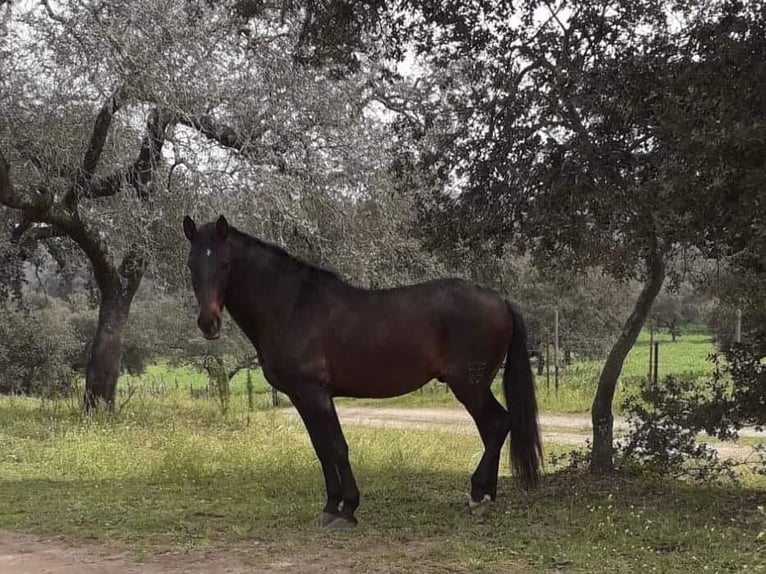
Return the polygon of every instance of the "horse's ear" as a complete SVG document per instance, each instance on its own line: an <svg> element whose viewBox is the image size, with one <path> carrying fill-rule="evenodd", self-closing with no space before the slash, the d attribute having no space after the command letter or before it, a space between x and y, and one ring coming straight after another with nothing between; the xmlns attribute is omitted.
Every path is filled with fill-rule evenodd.
<svg viewBox="0 0 766 574"><path fill-rule="evenodd" d="M196 231L196 225L192 219L187 214L183 220L183 227L184 233L186 237L190 242L193 241Z"/></svg>
<svg viewBox="0 0 766 574"><path fill-rule="evenodd" d="M216 231L218 235L221 239L225 240L228 234L229 230L229 225L227 221L223 215L220 215L216 223Z"/></svg>

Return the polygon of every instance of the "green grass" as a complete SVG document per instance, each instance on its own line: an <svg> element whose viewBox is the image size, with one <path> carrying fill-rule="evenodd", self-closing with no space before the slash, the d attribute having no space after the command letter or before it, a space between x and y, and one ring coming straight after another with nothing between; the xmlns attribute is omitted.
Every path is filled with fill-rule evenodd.
<svg viewBox="0 0 766 574"><path fill-rule="evenodd" d="M254 566L283 559L349 567L356 571L408 571L535 572L561 569L570 572L628 572L755 571L764 568L766 484L763 477L747 477L747 488L702 487L624 476L601 479L573 472L549 472L540 488L528 494L518 490L503 464L499 503L490 515L480 518L467 516L463 505L469 477L482 452L478 437L448 432L347 428L352 460L362 492L358 530L330 534L314 525L323 494L322 475L305 431L298 422L269 409L253 413L249 422L239 409L224 420L207 401L192 401L181 391L169 395L130 403L119 417L85 419L66 404L0 397L0 528L58 537L73 543L92 541L143 556L167 550L193 548L236 549Z"/></svg>
<svg viewBox="0 0 766 574"><path fill-rule="evenodd" d="M189 391L191 388L200 391L208 385L208 378L206 373L188 365L179 366L170 364L164 361L160 361L156 363L148 365L143 375L135 376L125 374L120 377L118 388L125 389L133 385L148 391L158 391L162 386L166 391L179 390ZM251 373L255 395L266 395L271 392L268 384L259 369L253 369ZM246 381L247 373L245 369L236 374L230 383L231 393L235 395L244 395L246 391Z"/></svg>
<svg viewBox="0 0 766 574"><path fill-rule="evenodd" d="M589 411L595 392L599 375L603 364L603 360L576 361L562 369L558 394L552 389L545 388L544 380L538 379L538 394L541 410L555 412L584 412ZM702 333L689 333L673 342L668 334L655 334L654 340L659 342L658 381L669 375L697 378L707 378L712 371L712 364L707 358L716 350L709 335ZM639 382L648 376L649 366L650 338L648 332L642 331L636 343L626 358L620 377L614 401L615 410L619 412L620 407L626 394L637 388Z"/></svg>

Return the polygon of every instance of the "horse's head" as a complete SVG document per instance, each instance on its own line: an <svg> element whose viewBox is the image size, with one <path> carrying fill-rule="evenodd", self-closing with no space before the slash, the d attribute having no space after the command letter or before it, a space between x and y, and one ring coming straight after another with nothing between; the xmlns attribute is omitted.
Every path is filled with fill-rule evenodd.
<svg viewBox="0 0 766 574"><path fill-rule="evenodd" d="M190 216L185 216L183 223L184 234L190 242L190 249L188 261L194 291L199 304L198 326L207 339L216 339L220 336L221 318L229 275L231 260L231 247L228 241L229 227L225 218L221 215L216 222L205 224L198 229Z"/></svg>

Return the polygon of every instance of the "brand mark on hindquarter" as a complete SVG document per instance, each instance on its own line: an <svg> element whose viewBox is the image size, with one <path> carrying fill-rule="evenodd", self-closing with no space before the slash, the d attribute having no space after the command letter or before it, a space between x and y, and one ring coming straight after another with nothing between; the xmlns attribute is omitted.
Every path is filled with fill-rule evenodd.
<svg viewBox="0 0 766 574"><path fill-rule="evenodd" d="M486 378L486 366L487 366L485 362L477 362L469 365L468 370L469 383L472 385L478 385L484 383Z"/></svg>

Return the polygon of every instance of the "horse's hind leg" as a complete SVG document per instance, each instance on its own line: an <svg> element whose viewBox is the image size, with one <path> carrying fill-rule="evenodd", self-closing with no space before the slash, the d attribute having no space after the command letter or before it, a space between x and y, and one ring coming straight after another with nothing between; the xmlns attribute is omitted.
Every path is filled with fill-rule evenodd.
<svg viewBox="0 0 766 574"><path fill-rule="evenodd" d="M487 502L496 498L499 466L502 447L510 429L510 421L508 413L495 398L489 387L489 383L472 384L468 381L447 381L458 400L464 405L475 422L485 448L483 455L471 479L471 491L470 495L472 508Z"/></svg>

